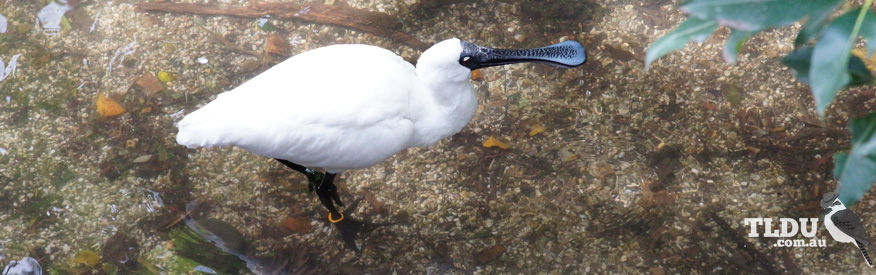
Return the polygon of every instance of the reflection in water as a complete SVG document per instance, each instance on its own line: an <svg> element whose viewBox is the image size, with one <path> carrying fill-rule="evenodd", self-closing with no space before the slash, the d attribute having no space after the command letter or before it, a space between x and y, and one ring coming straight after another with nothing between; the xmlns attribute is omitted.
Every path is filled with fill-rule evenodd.
<svg viewBox="0 0 876 275"><path fill-rule="evenodd" d="M0 81L2 81L8 77L13 75L15 73L17 65L17 59L22 55L20 54L16 54L14 55L13 55L8 64L4 64L3 60L0 60ZM9 96L6 97L7 104L10 101Z"/></svg>
<svg viewBox="0 0 876 275"><path fill-rule="evenodd" d="M137 35L135 32L134 36L133 41L127 44L120 49L116 50L114 54L110 60L107 69L106 76L110 76L112 72L113 68L113 64L122 64L127 56L132 54L136 51L135 47L137 46ZM118 62L116 63L116 58L119 58Z"/></svg>
<svg viewBox="0 0 876 275"><path fill-rule="evenodd" d="M217 219L202 216L205 209L198 205L198 201L191 201L186 206L186 214L184 218L186 227L176 227L170 233L171 238L174 242L174 250L177 255L187 258L197 263L193 270L211 273L210 271L235 274L240 273L245 269L256 274L312 274L317 271L305 254L307 250L297 249L293 247L281 248L273 251L267 255L253 255L247 248L249 242L242 233L228 223Z"/></svg>
<svg viewBox="0 0 876 275"><path fill-rule="evenodd" d="M0 33L5 33L7 30L7 26L8 22L6 17L1 14L0 15Z"/></svg>
<svg viewBox="0 0 876 275"><path fill-rule="evenodd" d="M185 219L186 226L202 238L211 243L224 252L234 256L245 263L247 268L253 272L260 274L264 274L266 270L261 263L239 251L243 246L243 236L235 229L226 223L217 220L205 219L197 220L189 215ZM186 205L186 212L191 213L197 211L193 208L197 207L197 202L193 201Z"/></svg>
<svg viewBox="0 0 876 275"><path fill-rule="evenodd" d="M100 18L102 11L103 10L99 10L95 16L94 15L94 20L91 25L89 29L89 33L93 33L98 25L99 20L100 22Z"/></svg>

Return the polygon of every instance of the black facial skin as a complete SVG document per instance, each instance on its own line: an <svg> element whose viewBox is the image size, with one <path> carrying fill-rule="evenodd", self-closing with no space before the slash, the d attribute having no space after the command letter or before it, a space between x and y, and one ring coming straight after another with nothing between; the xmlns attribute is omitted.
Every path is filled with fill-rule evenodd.
<svg viewBox="0 0 876 275"><path fill-rule="evenodd" d="M461 65L473 70L475 69L493 66L526 62L538 62L564 68L570 68L578 66L582 64L586 61L586 52L579 42L569 40L549 46L531 49L497 49L479 46L474 44L463 41L461 43L463 50L458 61Z"/></svg>

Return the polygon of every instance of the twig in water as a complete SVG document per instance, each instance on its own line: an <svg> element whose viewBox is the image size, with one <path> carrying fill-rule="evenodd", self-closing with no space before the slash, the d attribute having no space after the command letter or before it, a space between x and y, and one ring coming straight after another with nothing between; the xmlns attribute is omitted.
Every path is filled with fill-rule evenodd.
<svg viewBox="0 0 876 275"><path fill-rule="evenodd" d="M148 2L136 4L138 10L148 12L154 11L161 12L180 13L206 15L216 15L257 18L270 14L273 18L296 20L306 22L334 25L361 31L388 38L394 41L411 47L418 50L424 50L428 45L409 34L399 31L401 25L397 18L384 13L368 11L335 5L314 4L306 5L291 3L281 3L259 2L248 4L244 7L231 7L219 5L159 2Z"/></svg>

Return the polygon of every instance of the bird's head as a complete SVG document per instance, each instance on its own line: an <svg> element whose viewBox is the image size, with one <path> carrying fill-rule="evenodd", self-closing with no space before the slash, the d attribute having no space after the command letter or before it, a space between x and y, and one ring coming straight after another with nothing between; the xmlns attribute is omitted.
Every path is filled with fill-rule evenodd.
<svg viewBox="0 0 876 275"><path fill-rule="evenodd" d="M833 210L841 210L846 208L842 202L842 201L838 199L838 194L834 192L829 192L824 194L822 199L819 203L823 209L825 215Z"/></svg>
<svg viewBox="0 0 876 275"><path fill-rule="evenodd" d="M470 70L457 62L463 50L460 39L452 38L437 43L425 51L421 55L417 61L416 68L417 72L420 77L430 77L435 76L460 82L469 80Z"/></svg>

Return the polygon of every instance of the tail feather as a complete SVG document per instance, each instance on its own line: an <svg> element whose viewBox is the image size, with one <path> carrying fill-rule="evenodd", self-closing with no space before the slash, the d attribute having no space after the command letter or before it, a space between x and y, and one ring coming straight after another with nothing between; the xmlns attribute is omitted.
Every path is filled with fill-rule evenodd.
<svg viewBox="0 0 876 275"><path fill-rule="evenodd" d="M858 247L862 254L868 266L873 267L873 264L871 259L868 253L867 249L864 245L864 244L859 241L855 240L857 248Z"/></svg>
<svg viewBox="0 0 876 275"><path fill-rule="evenodd" d="M190 148L201 147L209 147L230 145L230 141L236 136L246 131L238 131L232 126L236 125L234 116L230 114L230 111L235 109L227 107L227 100L223 100L220 95L220 98L189 114L177 123L178 131L176 139L177 143L184 145Z"/></svg>

